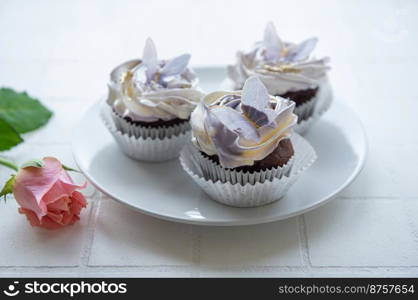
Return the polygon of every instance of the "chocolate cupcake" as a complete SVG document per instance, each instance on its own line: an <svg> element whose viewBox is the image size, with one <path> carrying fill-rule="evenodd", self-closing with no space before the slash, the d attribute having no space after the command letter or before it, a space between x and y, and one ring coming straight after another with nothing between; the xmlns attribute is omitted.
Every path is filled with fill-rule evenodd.
<svg viewBox="0 0 418 300"><path fill-rule="evenodd" d="M294 111L298 118L298 124L295 129L300 132L307 129L307 125L302 123L311 121L327 110L330 104L332 97L327 77L328 66L329 58L316 59L310 55L318 40L314 38L307 39L299 44L284 42L280 39L272 22L269 22L266 27L263 40L255 44L252 50L245 52L238 51L236 64L228 66L228 78L233 81L234 89L241 89L246 79L251 76L258 76L265 85L271 95L279 96L294 101L296 105Z"/></svg>
<svg viewBox="0 0 418 300"><path fill-rule="evenodd" d="M279 143L275 149L268 155L264 159L254 161L253 165L249 166L240 166L232 169L239 172L240 171L252 173L256 172L265 171L265 170L284 166L290 161L294 154L293 146L289 138L283 138ZM209 156L204 152L200 152L205 158L209 158L214 164L220 165L220 163L218 155L213 155Z"/></svg>
<svg viewBox="0 0 418 300"><path fill-rule="evenodd" d="M183 145L190 138L190 115L204 94L198 87L198 79L194 72L187 66L191 55L186 54L167 60L158 60L153 40L147 39L142 58L128 61L116 67L111 73L106 108L112 118L104 118L107 126L124 152L135 159L143 160L158 161L170 159L177 157Z"/></svg>
<svg viewBox="0 0 418 300"><path fill-rule="evenodd" d="M242 91L228 92L221 91L212 93L204 97L202 101L191 115L192 137L192 143L186 146L181 155L181 163L188 174L209 194L216 200L228 205L239 206L256 206L269 203L277 200L285 194L290 184L294 182L295 176L312 163L315 158L314 150L299 136L293 136L292 131L298 117L293 112L295 102L282 98L269 95L267 90L258 77L251 77L245 83ZM297 153L299 158L295 169L295 158Z"/></svg>

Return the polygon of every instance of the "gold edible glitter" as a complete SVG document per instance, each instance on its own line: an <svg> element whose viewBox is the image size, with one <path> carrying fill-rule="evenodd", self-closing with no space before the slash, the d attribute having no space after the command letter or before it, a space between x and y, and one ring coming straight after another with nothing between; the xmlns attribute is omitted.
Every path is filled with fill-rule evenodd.
<svg viewBox="0 0 418 300"><path fill-rule="evenodd" d="M272 72L277 72L294 73L298 73L302 71L289 65L276 65L278 66L266 65L266 64L261 67L264 69L264 70Z"/></svg>
<svg viewBox="0 0 418 300"><path fill-rule="evenodd" d="M134 74L130 71L126 71L122 76L121 81L124 82L132 79L133 75Z"/></svg>
<svg viewBox="0 0 418 300"><path fill-rule="evenodd" d="M158 72L156 72L153 79L155 80L153 81L159 82L161 77L161 74Z"/></svg>

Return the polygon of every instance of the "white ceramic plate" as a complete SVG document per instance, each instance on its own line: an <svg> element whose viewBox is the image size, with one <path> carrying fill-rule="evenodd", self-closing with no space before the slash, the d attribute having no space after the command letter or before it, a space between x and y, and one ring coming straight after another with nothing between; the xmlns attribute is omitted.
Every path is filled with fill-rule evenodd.
<svg viewBox="0 0 418 300"><path fill-rule="evenodd" d="M173 221L203 225L217 225L224 226L257 224L279 220L307 212L329 201L345 188L359 173L365 161L367 149L366 137L360 122L352 112L337 99L329 110L305 136L315 148L319 159L309 168L291 188L287 195L279 201L269 205L256 208L234 208L222 205L210 199L182 169L178 160L162 163L151 163L134 161L122 154L112 137L99 118L99 103L90 108L75 130L73 140L73 153L78 166L92 184L105 194L141 212L157 217ZM217 89L225 77L223 68L198 68L196 70L201 79L202 87L207 91Z"/></svg>

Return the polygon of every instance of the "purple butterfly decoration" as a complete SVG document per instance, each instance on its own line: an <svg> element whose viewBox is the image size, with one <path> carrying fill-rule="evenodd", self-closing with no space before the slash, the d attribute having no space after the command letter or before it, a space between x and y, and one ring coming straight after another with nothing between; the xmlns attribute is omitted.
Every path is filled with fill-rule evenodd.
<svg viewBox="0 0 418 300"><path fill-rule="evenodd" d="M268 107L270 97L266 88L263 84L258 77L250 77L245 83L243 88L241 102L241 108L244 114L253 122L259 127L267 125L273 122L276 116L275 111Z"/></svg>
<svg viewBox="0 0 418 300"><path fill-rule="evenodd" d="M186 69L191 57L189 54L184 54L169 60L162 65L158 59L155 45L151 38L148 38L144 48L141 67L145 67L146 80L149 82L153 80L163 84L170 79L170 77L183 73ZM160 76L155 76L158 74Z"/></svg>
<svg viewBox="0 0 418 300"><path fill-rule="evenodd" d="M286 45L281 40L277 33L276 29L273 23L269 22L266 27L264 34L264 38L262 43L265 49L264 54L264 58L267 62L272 63L276 63L281 62L288 63L297 61L301 61L307 59L317 44L318 38L311 38L304 41L298 44L291 45L287 45L286 50L288 51L282 51Z"/></svg>

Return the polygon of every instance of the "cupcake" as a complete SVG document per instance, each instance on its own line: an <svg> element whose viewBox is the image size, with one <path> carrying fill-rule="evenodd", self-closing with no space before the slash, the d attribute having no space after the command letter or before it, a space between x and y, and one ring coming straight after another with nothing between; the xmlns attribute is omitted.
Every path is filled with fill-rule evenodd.
<svg viewBox="0 0 418 300"><path fill-rule="evenodd" d="M258 77L254 76L246 80L242 91L229 92L221 91L211 93L204 97L191 116L192 136L192 142L188 144L182 152L180 158L183 168L211 197L220 202L228 205L244 207L257 206L270 203L281 198L300 173L310 165L316 158L315 153L310 145L301 137L292 133L293 128L297 122L297 116L293 113L295 102L276 96L271 96Z"/></svg>
<svg viewBox="0 0 418 300"><path fill-rule="evenodd" d="M272 22L268 23L264 33L264 39L254 45L253 49L247 52L238 51L236 64L228 66L228 76L232 83L234 89L241 89L246 79L252 76L258 76L265 85L271 95L278 96L295 101L295 107L294 112L298 117L298 124L295 129L299 132L305 131L310 123L328 109L332 99L331 91L327 77L328 66L329 58L316 59L310 55L317 43L317 38L310 38L298 44L281 41Z"/></svg>
<svg viewBox="0 0 418 300"><path fill-rule="evenodd" d="M183 145L190 137L190 126L189 121L191 113L199 102L203 95L202 91L198 88L198 79L194 72L187 67L191 55L186 54L167 60L158 60L154 42L148 37L143 53L142 59L134 59L121 64L112 71L110 76L109 91L105 107L108 115L104 117L105 123L124 152L131 157L139 160L160 161L171 159L178 156Z"/></svg>

